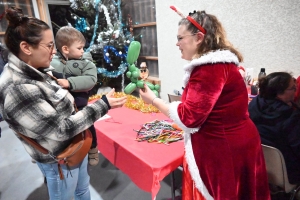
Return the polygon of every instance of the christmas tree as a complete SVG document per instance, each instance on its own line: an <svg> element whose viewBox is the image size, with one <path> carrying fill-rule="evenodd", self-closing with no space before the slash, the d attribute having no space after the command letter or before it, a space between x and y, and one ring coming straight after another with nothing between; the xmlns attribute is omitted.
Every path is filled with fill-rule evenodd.
<svg viewBox="0 0 300 200"><path fill-rule="evenodd" d="M132 21L129 15L123 19L122 12L122 7L124 6L121 0L70 0L71 6L49 6L50 15L54 32L54 36L60 27L68 25L74 27L81 32L85 37L87 42L86 43L85 49L92 54L93 58L98 69L98 81L91 94L96 94L98 88L107 86L116 89L116 91L123 91L125 79L124 74L127 69L126 57L129 44L134 40L132 25Z"/></svg>

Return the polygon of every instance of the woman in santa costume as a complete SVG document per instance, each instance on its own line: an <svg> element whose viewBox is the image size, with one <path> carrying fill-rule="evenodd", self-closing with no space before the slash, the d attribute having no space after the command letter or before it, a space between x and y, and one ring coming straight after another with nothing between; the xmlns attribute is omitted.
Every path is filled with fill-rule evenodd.
<svg viewBox="0 0 300 200"><path fill-rule="evenodd" d="M170 7L182 17L179 23L177 38L177 43L183 59L190 61L184 68L185 72L184 79L184 90L182 96L182 102L174 102L167 104L159 98L145 85L145 89L140 89L140 95L146 103L151 103L171 119L184 130L185 150L183 164L184 168L182 194L184 200L212 199L221 200L270 200L266 169L259 135L255 126L248 116L248 96L246 87L238 67L243 58L227 39L225 32L221 24L215 16L208 14L204 11L195 11L185 18L174 6Z"/></svg>

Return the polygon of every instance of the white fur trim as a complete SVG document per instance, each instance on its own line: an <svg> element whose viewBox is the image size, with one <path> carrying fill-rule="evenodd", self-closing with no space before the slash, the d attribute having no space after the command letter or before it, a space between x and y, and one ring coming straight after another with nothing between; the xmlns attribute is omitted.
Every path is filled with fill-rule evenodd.
<svg viewBox="0 0 300 200"><path fill-rule="evenodd" d="M198 132L200 128L199 127L193 128L189 128L184 125L180 119L178 115L177 109L179 104L182 102L179 101L175 101L171 103L170 102L169 110L169 114L170 120L171 118L174 122L176 124L184 131L184 135L186 133L194 133Z"/></svg>
<svg viewBox="0 0 300 200"><path fill-rule="evenodd" d="M191 134L187 133L185 133L184 141L185 143L185 157L188 165L188 169L193 180L195 184L195 186L204 197L207 200L213 200L213 198L209 193L200 176L199 170L196 163L193 152L191 141Z"/></svg>
<svg viewBox="0 0 300 200"><path fill-rule="evenodd" d="M186 160L188 165L188 169L195 184L195 186L204 197L207 200L213 200L213 198L209 193L200 176L198 167L197 166L194 156L191 141L191 134L198 132L199 128L189 128L185 126L179 118L177 110L178 106L181 102L177 101L173 101L175 102L170 103L169 110L169 117L184 131L185 153Z"/></svg>
<svg viewBox="0 0 300 200"><path fill-rule="evenodd" d="M228 50L216 50L218 51L210 52L204 55L197 59L192 60L189 64L185 65L184 68L185 74L183 78L184 85L185 87L190 77L190 75L193 70L196 66L200 66L206 64L225 63L233 63L237 65L238 67L239 63L237 56L230 51Z"/></svg>

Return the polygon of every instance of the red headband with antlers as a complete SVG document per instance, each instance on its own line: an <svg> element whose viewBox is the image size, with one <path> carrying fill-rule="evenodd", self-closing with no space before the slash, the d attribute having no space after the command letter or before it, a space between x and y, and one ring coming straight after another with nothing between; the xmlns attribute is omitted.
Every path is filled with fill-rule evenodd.
<svg viewBox="0 0 300 200"><path fill-rule="evenodd" d="M204 34L206 34L206 30L195 20L191 17L189 16L185 17L175 6L171 6L169 7L173 10L179 15L183 18L185 18L189 20L196 28Z"/></svg>

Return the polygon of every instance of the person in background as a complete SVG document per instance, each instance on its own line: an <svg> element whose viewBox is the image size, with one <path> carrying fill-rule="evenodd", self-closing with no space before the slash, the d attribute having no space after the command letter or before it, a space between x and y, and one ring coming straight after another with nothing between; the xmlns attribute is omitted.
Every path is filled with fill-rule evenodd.
<svg viewBox="0 0 300 200"><path fill-rule="evenodd" d="M8 52L7 47L6 49L4 45L0 43L0 75L1 75L4 68L4 67L8 61Z"/></svg>
<svg viewBox="0 0 300 200"><path fill-rule="evenodd" d="M300 108L300 76L298 76L295 80L296 86L297 86L295 96L294 101Z"/></svg>
<svg viewBox="0 0 300 200"><path fill-rule="evenodd" d="M285 159L289 182L292 184L300 184L300 122L299 124L300 117L300 109L294 102L296 87L295 81L291 74L284 72L274 72L259 80L259 95L252 100L249 105L249 111L250 117L256 126L260 134L262 144L274 147L281 151Z"/></svg>
<svg viewBox="0 0 300 200"><path fill-rule="evenodd" d="M208 14L204 11L195 11L180 20L178 30L176 44L181 52L181 58L190 61L184 68L185 72L184 79L184 90L180 102L174 102L167 104L153 93L147 86L139 91L142 98L146 103L151 103L172 120L184 131L185 148L183 164L182 200L216 199L214 200L237 199L266 200L270 198L265 164L258 131L248 115L248 96L244 81L238 69L239 64L242 60L242 56L232 45L226 37L225 31L219 21L214 15Z"/></svg>
<svg viewBox="0 0 300 200"><path fill-rule="evenodd" d="M26 142L18 136L18 132L34 140L53 154L57 155L63 151L67 146L71 144L73 137L90 127L96 120L107 113L109 109L121 107L126 102L126 97L118 98L112 98L114 90L110 91L107 95L80 110L82 111L75 112L74 104L74 99L70 93L55 82L45 71L54 70L50 65L53 55L57 52L54 48L53 33L49 26L43 21L33 17L24 16L20 8L12 7L7 9L5 14L8 24L4 37L6 46L10 52L8 59L8 63L2 73L0 80L0 111L4 119L21 141L29 155L35 160L42 173L46 177L49 196L50 200L57 199L75 199L90 200L89 182L90 178L87 171L87 155L81 163L76 166L69 168L65 165L61 165L63 174L65 178L60 180L57 161L51 155L42 153ZM40 199L46 199L46 197Z"/></svg>
<svg viewBox="0 0 300 200"><path fill-rule="evenodd" d="M84 52L83 48L85 45L85 39L81 32L72 27L66 26L60 28L56 34L55 39L55 44L58 50L57 55L53 57L51 64L55 69L52 73L57 79L58 84L64 88L69 90L74 97L76 106L80 110L85 107L88 103L89 96L89 92L95 85L97 81L97 69L89 52ZM88 154L88 160L89 164L93 166L98 164L99 160L97 144L97 140L96 131L93 124L89 129L91 132L93 138L91 148Z"/></svg>
<svg viewBox="0 0 300 200"><path fill-rule="evenodd" d="M8 51L4 46L4 45L0 43L0 75L1 75L4 68L4 67L8 61ZM0 122L3 121L2 115L0 113ZM0 129L0 138L1 136L1 127Z"/></svg>

